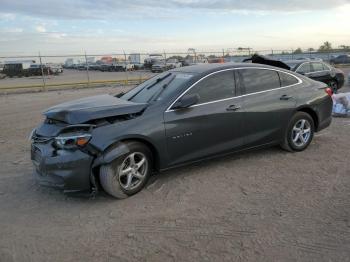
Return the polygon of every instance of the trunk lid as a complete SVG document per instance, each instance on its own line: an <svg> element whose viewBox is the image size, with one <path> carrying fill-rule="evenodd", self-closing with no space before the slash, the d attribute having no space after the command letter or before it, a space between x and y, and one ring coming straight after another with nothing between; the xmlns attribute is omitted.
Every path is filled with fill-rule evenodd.
<svg viewBox="0 0 350 262"><path fill-rule="evenodd" d="M243 62L247 62L251 61L253 63L263 64L277 67L289 70L291 70L291 68L286 64L281 61L277 60L275 60L268 58L264 56L254 54L251 58L243 60Z"/></svg>

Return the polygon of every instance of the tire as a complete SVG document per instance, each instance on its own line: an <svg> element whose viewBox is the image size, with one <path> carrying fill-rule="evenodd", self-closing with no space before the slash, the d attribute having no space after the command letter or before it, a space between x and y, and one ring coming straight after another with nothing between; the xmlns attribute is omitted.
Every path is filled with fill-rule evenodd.
<svg viewBox="0 0 350 262"><path fill-rule="evenodd" d="M123 199L135 194L142 190L148 180L152 170L152 163L153 163L151 150L143 144L138 142L128 142L127 146L130 150L129 152L117 158L109 164L101 166L100 171L100 183L105 192L118 199ZM145 162L141 165L142 158ZM133 164L131 159L134 159Z"/></svg>
<svg viewBox="0 0 350 262"><path fill-rule="evenodd" d="M296 112L291 119L288 125L287 129L285 133L283 142L280 146L285 150L291 152L299 152L305 150L309 145L313 139L315 127L313 118L308 114L304 112Z"/></svg>
<svg viewBox="0 0 350 262"><path fill-rule="evenodd" d="M338 82L335 80L330 80L328 84L328 85L332 90L333 93L336 94L338 90L339 86L338 87Z"/></svg>

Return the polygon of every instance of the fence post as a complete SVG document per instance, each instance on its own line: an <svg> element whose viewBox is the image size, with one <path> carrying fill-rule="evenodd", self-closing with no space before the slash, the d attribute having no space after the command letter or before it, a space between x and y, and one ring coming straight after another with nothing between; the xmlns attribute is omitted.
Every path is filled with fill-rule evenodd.
<svg viewBox="0 0 350 262"><path fill-rule="evenodd" d="M167 58L165 50L163 50L164 56L164 65L166 68L166 62Z"/></svg>
<svg viewBox="0 0 350 262"><path fill-rule="evenodd" d="M89 71L89 67L87 57L86 51L84 51L85 60L86 64L87 79L88 83L87 81L88 88L90 86L90 82Z"/></svg>
<svg viewBox="0 0 350 262"><path fill-rule="evenodd" d="M46 91L46 83L45 79L43 66L42 63L42 58L39 50L39 57L41 72L43 84L43 91Z"/></svg>
<svg viewBox="0 0 350 262"><path fill-rule="evenodd" d="M126 79L125 84L128 85L129 81L128 77L127 62L127 57L125 51L123 50L124 55L124 59L125 69Z"/></svg>

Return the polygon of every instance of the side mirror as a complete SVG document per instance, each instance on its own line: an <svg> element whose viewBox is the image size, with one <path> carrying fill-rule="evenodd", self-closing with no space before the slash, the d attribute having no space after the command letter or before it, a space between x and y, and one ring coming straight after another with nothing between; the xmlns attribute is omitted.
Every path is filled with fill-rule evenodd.
<svg viewBox="0 0 350 262"><path fill-rule="evenodd" d="M185 95L178 100L173 106L172 109L176 109L187 108L198 103L199 99L200 98L198 94L191 94L189 95Z"/></svg>

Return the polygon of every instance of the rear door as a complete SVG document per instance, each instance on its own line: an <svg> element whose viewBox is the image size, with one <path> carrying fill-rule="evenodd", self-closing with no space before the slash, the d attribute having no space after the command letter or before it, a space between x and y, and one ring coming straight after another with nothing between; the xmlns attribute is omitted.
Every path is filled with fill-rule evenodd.
<svg viewBox="0 0 350 262"><path fill-rule="evenodd" d="M307 76L317 81L322 81L320 82L328 83L331 79L332 78L331 74L331 70L327 66L320 62L312 62L311 65L311 71Z"/></svg>
<svg viewBox="0 0 350 262"><path fill-rule="evenodd" d="M284 130L292 115L295 109L296 103L295 95L293 86L300 81L289 74L269 69L253 68L239 69L239 82L243 90L244 96L243 106L244 114L243 128L245 136L244 141L245 146L250 147L271 143L280 140L283 134Z"/></svg>
<svg viewBox="0 0 350 262"><path fill-rule="evenodd" d="M198 82L186 92L183 94L198 94L200 98L198 103L188 108L180 109L173 109L171 108L164 113L169 164L174 165L219 153L228 150L239 148L243 144L242 135L242 97L237 97L238 93L235 87L235 74L233 70L223 70L209 75Z"/></svg>

